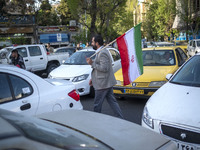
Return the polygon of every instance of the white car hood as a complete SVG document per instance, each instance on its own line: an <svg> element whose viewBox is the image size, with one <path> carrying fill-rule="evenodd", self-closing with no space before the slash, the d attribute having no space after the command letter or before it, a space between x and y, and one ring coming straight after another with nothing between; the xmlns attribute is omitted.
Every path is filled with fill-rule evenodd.
<svg viewBox="0 0 200 150"><path fill-rule="evenodd" d="M54 78L69 78L85 74L90 74L92 70L92 69L90 65L62 65L60 66L52 71L51 71L50 75Z"/></svg>
<svg viewBox="0 0 200 150"><path fill-rule="evenodd" d="M156 149L161 145L168 142L169 141L159 134L147 129L135 124L118 118L102 114L89 111L79 110L67 110L63 111L58 111L39 115L37 117L48 120L51 120L58 123L66 125L81 131L90 135L107 144L112 147L112 148L117 150L140 149Z"/></svg>
<svg viewBox="0 0 200 150"><path fill-rule="evenodd" d="M198 96L200 91L199 89L200 89L199 87L193 87L174 84L168 82L164 85L157 91L151 96L146 105L148 109L149 114L153 119L160 120L164 122L171 122L184 125L200 127L200 110L199 108L200 104L200 100Z"/></svg>

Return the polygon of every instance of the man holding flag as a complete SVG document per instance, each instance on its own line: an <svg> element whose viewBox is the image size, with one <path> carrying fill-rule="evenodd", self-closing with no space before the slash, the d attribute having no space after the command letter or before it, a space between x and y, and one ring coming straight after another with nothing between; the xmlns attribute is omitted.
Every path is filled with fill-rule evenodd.
<svg viewBox="0 0 200 150"><path fill-rule="evenodd" d="M116 81L113 70L112 65L112 63L110 55L107 49L105 48L103 48L103 39L100 35L96 35L98 36L93 37L92 42L93 49L97 50L96 51L96 56L94 61L93 62L90 56L90 58L86 58L87 63L93 68L91 76L92 76L92 78L89 83L89 85L94 87L95 91L94 106L94 111L100 113L102 108L102 104L103 104L105 98L106 98L108 103L113 110L116 116L123 119L123 116L120 108L117 101L114 96L113 91L113 87L116 83Z"/></svg>

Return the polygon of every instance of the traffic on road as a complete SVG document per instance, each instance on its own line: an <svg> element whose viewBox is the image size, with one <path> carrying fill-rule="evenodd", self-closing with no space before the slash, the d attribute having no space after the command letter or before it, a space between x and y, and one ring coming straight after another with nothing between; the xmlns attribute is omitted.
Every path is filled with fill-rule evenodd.
<svg viewBox="0 0 200 150"><path fill-rule="evenodd" d="M173 47L143 48L143 56L144 74L128 86L123 86L123 81L120 60L120 55L117 49L113 48L108 48L113 61L113 70L115 70L115 76L117 83L113 91L118 101L124 116L124 120L118 122L122 123L125 128L132 124L140 126L142 130L152 130L152 133L157 132L165 139L171 142L167 147L173 149L186 149L195 150L199 148L198 137L199 130L198 122L199 116L193 114L198 114L198 102L197 95L200 85L199 74L199 53L190 58L184 50L177 46L171 46ZM92 93L89 83L91 76L91 68L86 69L87 64L85 59L96 52L91 49L84 49L73 53L70 57L68 54L63 64L49 72L48 78L42 78L32 72L7 64L0 64L0 91L1 95L0 100L0 108L31 116L41 116L41 118L54 121L61 117L58 122L67 126L67 122L63 120L64 114L58 112L65 110L73 110L82 111L82 118L89 119L85 116L90 115L92 120L104 119L108 116L115 118L107 102L103 104L102 115L93 113L93 106L94 92ZM112 142L103 141L110 147L117 149ZM81 128L79 129L92 135L91 130ZM167 51L171 60L165 61ZM18 47L21 52L30 52L30 48L25 51ZM76 114L65 112L70 114L69 117L74 118ZM70 125L78 129L79 127L72 124ZM76 123L82 120L77 118ZM150 87L156 89L150 91ZM9 60L9 54L8 57L3 59ZM100 139L99 135L94 135ZM5 54L5 50L1 53ZM44 115L49 113L51 115ZM151 62L149 54L151 56ZM76 73L78 71L81 73Z"/></svg>

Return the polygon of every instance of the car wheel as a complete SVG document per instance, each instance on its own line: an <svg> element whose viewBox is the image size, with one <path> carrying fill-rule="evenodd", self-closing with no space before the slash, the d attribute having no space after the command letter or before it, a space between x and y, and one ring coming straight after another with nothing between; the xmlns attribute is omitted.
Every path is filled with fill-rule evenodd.
<svg viewBox="0 0 200 150"><path fill-rule="evenodd" d="M48 74L53 70L59 66L55 64L50 64L47 69L47 74Z"/></svg>
<svg viewBox="0 0 200 150"><path fill-rule="evenodd" d="M93 87L94 86L90 86L90 94L88 94L92 97L95 97L95 91Z"/></svg>

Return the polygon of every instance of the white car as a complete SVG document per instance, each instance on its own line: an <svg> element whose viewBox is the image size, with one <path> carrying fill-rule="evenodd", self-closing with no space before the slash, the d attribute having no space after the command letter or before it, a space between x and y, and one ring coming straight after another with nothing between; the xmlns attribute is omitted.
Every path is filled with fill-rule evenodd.
<svg viewBox="0 0 200 150"><path fill-rule="evenodd" d="M199 52L200 52L200 39L192 39L194 40L190 40L187 47L189 57L190 56L192 56Z"/></svg>
<svg viewBox="0 0 200 150"><path fill-rule="evenodd" d="M200 149L200 108L199 110L200 102L199 96L200 90L200 54L197 54L187 61L173 76L169 74L165 77L170 80L156 91L150 98L147 102L143 112L142 122L142 126L146 127L157 132L167 136L169 138L177 142L177 145L180 150L195 150Z"/></svg>
<svg viewBox="0 0 200 150"><path fill-rule="evenodd" d="M64 64L63 64L49 73L49 78L53 78L69 80L73 82L75 85L80 95L80 96L89 94L93 95L93 88L89 86L89 81L91 78L91 73L92 69L90 65L88 65L86 61L86 57L89 57L95 53L95 50L91 49L84 49L76 52L66 60ZM115 72L121 68L121 62L120 55L117 49L113 48L106 48L109 50L111 58L112 58L112 63L114 72ZM94 55L93 59L95 57Z"/></svg>
<svg viewBox="0 0 200 150"><path fill-rule="evenodd" d="M36 75L32 73L14 66L8 65L2 65L1 63L0 68L0 108L1 108L29 115L37 115L42 113L55 111L69 109L84 109L80 101L80 95L76 92L75 87L72 83L64 80L48 79L45 80Z"/></svg>

